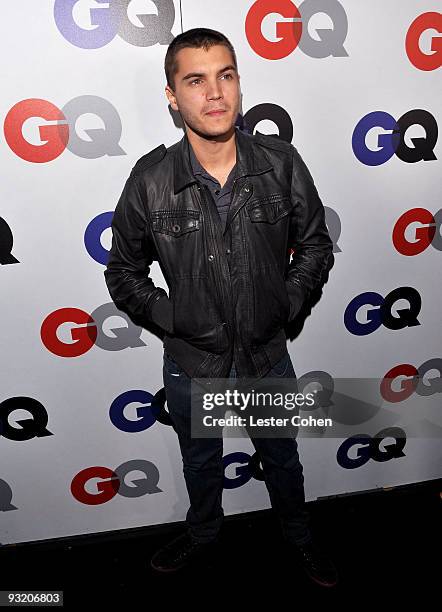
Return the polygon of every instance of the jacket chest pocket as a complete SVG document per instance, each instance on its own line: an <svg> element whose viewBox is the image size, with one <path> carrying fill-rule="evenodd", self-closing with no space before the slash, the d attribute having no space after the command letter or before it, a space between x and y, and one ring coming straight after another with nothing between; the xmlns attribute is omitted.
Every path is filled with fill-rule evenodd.
<svg viewBox="0 0 442 612"><path fill-rule="evenodd" d="M251 221L255 223L267 223L274 224L282 218L290 214L291 208L291 200L289 195L275 194L251 201L247 206L248 215Z"/></svg>
<svg viewBox="0 0 442 612"><path fill-rule="evenodd" d="M177 238L200 229L200 212L192 210L173 211L165 210L159 210L151 213L152 230L160 234L166 234Z"/></svg>

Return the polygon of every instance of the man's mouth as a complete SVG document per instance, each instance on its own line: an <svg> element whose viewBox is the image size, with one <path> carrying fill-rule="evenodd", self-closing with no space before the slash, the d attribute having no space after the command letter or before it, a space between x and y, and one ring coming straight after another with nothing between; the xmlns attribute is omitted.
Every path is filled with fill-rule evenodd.
<svg viewBox="0 0 442 612"><path fill-rule="evenodd" d="M208 115L215 116L224 114L226 111L223 109L217 109L219 110L208 111L210 112L206 113Z"/></svg>

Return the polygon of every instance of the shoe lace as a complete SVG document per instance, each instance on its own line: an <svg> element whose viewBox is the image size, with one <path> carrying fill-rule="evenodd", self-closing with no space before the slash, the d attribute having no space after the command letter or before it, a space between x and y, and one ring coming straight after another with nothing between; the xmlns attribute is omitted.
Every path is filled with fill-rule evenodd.
<svg viewBox="0 0 442 612"><path fill-rule="evenodd" d="M197 542L196 542L191 539L187 541L185 546L178 551L176 556L177 560L178 560L184 559L195 550L197 550L201 545Z"/></svg>

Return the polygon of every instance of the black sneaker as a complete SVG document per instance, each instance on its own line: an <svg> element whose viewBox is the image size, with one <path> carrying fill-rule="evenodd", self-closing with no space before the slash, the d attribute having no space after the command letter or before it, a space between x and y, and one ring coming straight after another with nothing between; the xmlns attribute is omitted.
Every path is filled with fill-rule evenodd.
<svg viewBox="0 0 442 612"><path fill-rule="evenodd" d="M170 542L154 554L150 562L151 567L157 571L162 572L174 572L196 561L208 558L214 551L218 540L211 541L207 543L201 543L193 541L187 531Z"/></svg>
<svg viewBox="0 0 442 612"><path fill-rule="evenodd" d="M322 586L329 587L335 586L338 581L338 573L336 568L332 561L311 541L301 545L292 545L292 549L294 549L298 560L309 577L316 583Z"/></svg>

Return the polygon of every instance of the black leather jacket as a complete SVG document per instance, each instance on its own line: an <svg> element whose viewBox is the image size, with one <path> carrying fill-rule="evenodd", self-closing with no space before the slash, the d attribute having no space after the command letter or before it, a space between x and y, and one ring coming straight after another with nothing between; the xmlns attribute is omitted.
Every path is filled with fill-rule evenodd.
<svg viewBox="0 0 442 612"><path fill-rule="evenodd" d="M333 258L333 245L325 223L323 206L309 171L295 147L275 136L247 134L236 127L236 141L238 172L233 188L231 204L224 233L216 206L208 188L198 182L192 173L189 157L187 135L170 147L160 146L138 160L128 178L115 210L112 225L112 246L104 276L110 295L118 309L126 313L133 322L144 327L152 321L164 330L164 348L190 377L227 377L234 357L238 377L263 377L287 351L285 326L296 317L304 301L320 283ZM148 277L153 259L158 261L169 289L169 296ZM290 246L295 251L289 264Z"/></svg>

